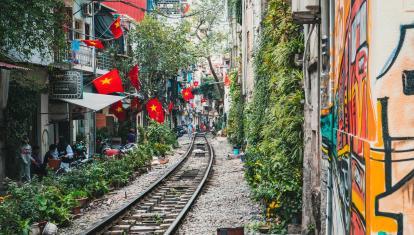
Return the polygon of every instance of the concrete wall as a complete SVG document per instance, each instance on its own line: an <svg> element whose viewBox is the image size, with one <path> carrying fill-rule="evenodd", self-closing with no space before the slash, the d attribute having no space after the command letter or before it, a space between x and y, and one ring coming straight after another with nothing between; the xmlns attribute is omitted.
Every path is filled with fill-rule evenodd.
<svg viewBox="0 0 414 235"><path fill-rule="evenodd" d="M322 116L323 152L331 160L332 192L331 212L333 219L329 221L329 234L414 234L414 162L412 156L414 152L414 72L414 53L414 1L410 0L389 1L385 0L361 0L357 1L345 0L337 0L335 5L334 32L333 36L335 45L332 49L333 60L331 74L333 86L333 106Z"/></svg>
<svg viewBox="0 0 414 235"><path fill-rule="evenodd" d="M254 85L254 53L257 48L259 43L260 29L260 25L264 15L264 11L261 7L265 6L266 1L264 0L259 1L247 0L243 0L242 9L243 7L242 16L242 50L241 48L242 54L242 90L248 102L252 98Z"/></svg>

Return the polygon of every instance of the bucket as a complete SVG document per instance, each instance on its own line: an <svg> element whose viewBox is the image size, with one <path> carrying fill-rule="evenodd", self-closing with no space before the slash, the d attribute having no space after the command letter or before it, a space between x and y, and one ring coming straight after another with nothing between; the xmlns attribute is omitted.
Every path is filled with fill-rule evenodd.
<svg viewBox="0 0 414 235"><path fill-rule="evenodd" d="M237 148L233 148L233 154L235 155L239 155L239 149Z"/></svg>

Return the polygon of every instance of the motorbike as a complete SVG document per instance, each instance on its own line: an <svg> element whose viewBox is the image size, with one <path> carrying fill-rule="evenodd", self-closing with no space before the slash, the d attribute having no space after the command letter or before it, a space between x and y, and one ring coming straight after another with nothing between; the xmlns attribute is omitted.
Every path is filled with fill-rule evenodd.
<svg viewBox="0 0 414 235"><path fill-rule="evenodd" d="M118 143L117 143L114 145L112 145L110 140L108 139L104 139L101 144L102 148L101 152L102 154L110 157L112 156L116 156L129 153L130 152L137 148L137 144L135 143L129 143L125 145L121 145Z"/></svg>

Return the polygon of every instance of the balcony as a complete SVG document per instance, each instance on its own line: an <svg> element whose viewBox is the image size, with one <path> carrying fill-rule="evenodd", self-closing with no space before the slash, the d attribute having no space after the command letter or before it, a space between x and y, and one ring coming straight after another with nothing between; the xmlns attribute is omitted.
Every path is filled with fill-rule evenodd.
<svg viewBox="0 0 414 235"><path fill-rule="evenodd" d="M106 73L113 68L113 59L108 52L102 52L98 51L94 52L93 48L81 45L78 51L74 52L69 49L61 50L55 53L54 59L54 66L63 69L73 69L80 70L85 72L94 73L94 65L96 69L96 74L101 75Z"/></svg>

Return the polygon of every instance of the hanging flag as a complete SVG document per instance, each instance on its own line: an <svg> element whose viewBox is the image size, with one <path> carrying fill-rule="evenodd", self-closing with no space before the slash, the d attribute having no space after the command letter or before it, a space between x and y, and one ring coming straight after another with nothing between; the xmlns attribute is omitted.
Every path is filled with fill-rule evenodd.
<svg viewBox="0 0 414 235"><path fill-rule="evenodd" d="M163 123L164 121L164 111L162 105L158 99L157 98L153 98L147 102L146 107L148 114L149 118L156 121L160 123Z"/></svg>
<svg viewBox="0 0 414 235"><path fill-rule="evenodd" d="M156 121L159 123L164 123L165 120L164 109L161 114L160 112L159 116L158 114L155 120Z"/></svg>
<svg viewBox="0 0 414 235"><path fill-rule="evenodd" d="M122 105L122 101L118 101L111 106L110 111L113 114L117 117L119 121L124 121L126 118L126 114L125 110L124 110Z"/></svg>
<svg viewBox="0 0 414 235"><path fill-rule="evenodd" d="M138 65L134 65L130 71L129 71L128 75L131 83L133 87L135 87L137 91L139 91L141 87L139 79L139 69Z"/></svg>
<svg viewBox="0 0 414 235"><path fill-rule="evenodd" d="M141 105L138 98L136 97L135 97L131 99L131 110L134 111L140 112L141 110Z"/></svg>
<svg viewBox="0 0 414 235"><path fill-rule="evenodd" d="M182 95L184 100L187 101L188 101L194 98L194 96L191 90L191 88L186 88L182 90Z"/></svg>
<svg viewBox="0 0 414 235"><path fill-rule="evenodd" d="M97 78L92 82L99 94L108 94L118 92L124 92L124 89L122 85L122 81L119 75L118 69L114 69L112 70L106 74L102 75L102 76Z"/></svg>
<svg viewBox="0 0 414 235"><path fill-rule="evenodd" d="M78 40L72 40L71 45L71 50L75 52L78 52L80 49L80 41Z"/></svg>
<svg viewBox="0 0 414 235"><path fill-rule="evenodd" d="M104 49L104 46L100 40L80 40L88 46L97 48L98 49Z"/></svg>
<svg viewBox="0 0 414 235"><path fill-rule="evenodd" d="M183 8L183 14L185 14L189 12L190 8L190 4L186 3L184 4L182 5L184 5Z"/></svg>
<svg viewBox="0 0 414 235"><path fill-rule="evenodd" d="M168 110L170 114L172 110L174 106L174 105L172 101L171 100L168 106Z"/></svg>
<svg viewBox="0 0 414 235"><path fill-rule="evenodd" d="M120 20L121 20L119 16L110 26L110 29L115 39L116 39L120 38L123 34L123 33Z"/></svg>
<svg viewBox="0 0 414 235"><path fill-rule="evenodd" d="M231 81L230 80L228 75L225 71L224 73L224 77L223 75L224 79L224 84L226 87L230 86Z"/></svg>
<svg viewBox="0 0 414 235"><path fill-rule="evenodd" d="M195 88L196 87L200 84L199 83L198 81L194 81L193 83Z"/></svg>

